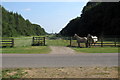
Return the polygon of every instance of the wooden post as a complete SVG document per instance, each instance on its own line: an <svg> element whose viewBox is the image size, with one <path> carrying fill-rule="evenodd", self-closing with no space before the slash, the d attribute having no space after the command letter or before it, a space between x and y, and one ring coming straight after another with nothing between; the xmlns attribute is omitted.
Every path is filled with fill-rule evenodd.
<svg viewBox="0 0 120 80"><path fill-rule="evenodd" d="M44 47L45 45L45 37L43 37L44 41Z"/></svg>
<svg viewBox="0 0 120 80"><path fill-rule="evenodd" d="M88 44L89 46L88 41L88 39L86 43L85 44L87 49L89 47Z"/></svg>
<svg viewBox="0 0 120 80"><path fill-rule="evenodd" d="M33 38L33 41L32 41L34 45L34 36Z"/></svg>
<svg viewBox="0 0 120 80"><path fill-rule="evenodd" d="M14 39L12 37L12 47L14 47Z"/></svg>
<svg viewBox="0 0 120 80"><path fill-rule="evenodd" d="M70 48L72 45L72 37L70 37Z"/></svg>
<svg viewBox="0 0 120 80"><path fill-rule="evenodd" d="M101 37L101 47L103 47L103 37Z"/></svg>
<svg viewBox="0 0 120 80"><path fill-rule="evenodd" d="M115 46L116 48L116 37L114 42Z"/></svg>

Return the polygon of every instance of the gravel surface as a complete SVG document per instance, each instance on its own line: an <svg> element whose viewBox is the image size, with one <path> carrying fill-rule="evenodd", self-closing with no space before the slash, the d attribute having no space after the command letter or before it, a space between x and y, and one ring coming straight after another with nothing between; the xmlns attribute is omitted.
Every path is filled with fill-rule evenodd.
<svg viewBox="0 0 120 80"><path fill-rule="evenodd" d="M64 67L60 68L35 68L28 70L30 69L26 69L26 73L27 71L28 73L29 74L23 77L29 78L31 77L32 78L118 78L118 72L116 67Z"/></svg>
<svg viewBox="0 0 120 80"><path fill-rule="evenodd" d="M49 53L52 54L76 54L76 52L72 49L68 47L60 46L50 46L50 49L53 50Z"/></svg>

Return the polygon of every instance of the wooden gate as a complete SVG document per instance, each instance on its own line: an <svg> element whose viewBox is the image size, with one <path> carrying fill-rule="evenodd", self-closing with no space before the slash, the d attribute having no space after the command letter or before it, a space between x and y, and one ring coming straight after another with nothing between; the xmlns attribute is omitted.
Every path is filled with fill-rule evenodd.
<svg viewBox="0 0 120 80"><path fill-rule="evenodd" d="M33 46L45 46L45 37L33 37L32 47Z"/></svg>

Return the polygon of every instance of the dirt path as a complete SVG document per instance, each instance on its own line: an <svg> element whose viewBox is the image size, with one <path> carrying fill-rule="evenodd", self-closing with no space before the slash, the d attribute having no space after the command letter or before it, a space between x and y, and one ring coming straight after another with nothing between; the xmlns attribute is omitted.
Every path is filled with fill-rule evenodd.
<svg viewBox="0 0 120 80"><path fill-rule="evenodd" d="M23 77L28 78L118 78L118 70L117 72L118 68L116 67L65 67L63 68L35 68L34 70L34 68L30 70L28 69L26 69L26 72L29 73L25 76Z"/></svg>
<svg viewBox="0 0 120 80"><path fill-rule="evenodd" d="M52 51L51 50L50 54L75 54L76 52L70 48L69 47L59 46L50 46L50 47Z"/></svg>

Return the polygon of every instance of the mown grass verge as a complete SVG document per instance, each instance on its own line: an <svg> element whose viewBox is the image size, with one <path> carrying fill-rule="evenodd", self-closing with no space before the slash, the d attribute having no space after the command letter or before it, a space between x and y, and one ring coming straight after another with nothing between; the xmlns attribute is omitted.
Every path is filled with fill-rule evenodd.
<svg viewBox="0 0 120 80"><path fill-rule="evenodd" d="M21 47L7 48L2 48L2 52L3 54L6 53L14 53L27 54L36 54L34 53L39 54L43 54L41 53L45 54L43 53L49 53L51 51L49 47L47 46L30 46L26 47Z"/></svg>
<svg viewBox="0 0 120 80"><path fill-rule="evenodd" d="M118 53L118 47L97 47L85 48L81 48L75 47L77 48L71 48L73 49L79 53L79 52L88 53Z"/></svg>

